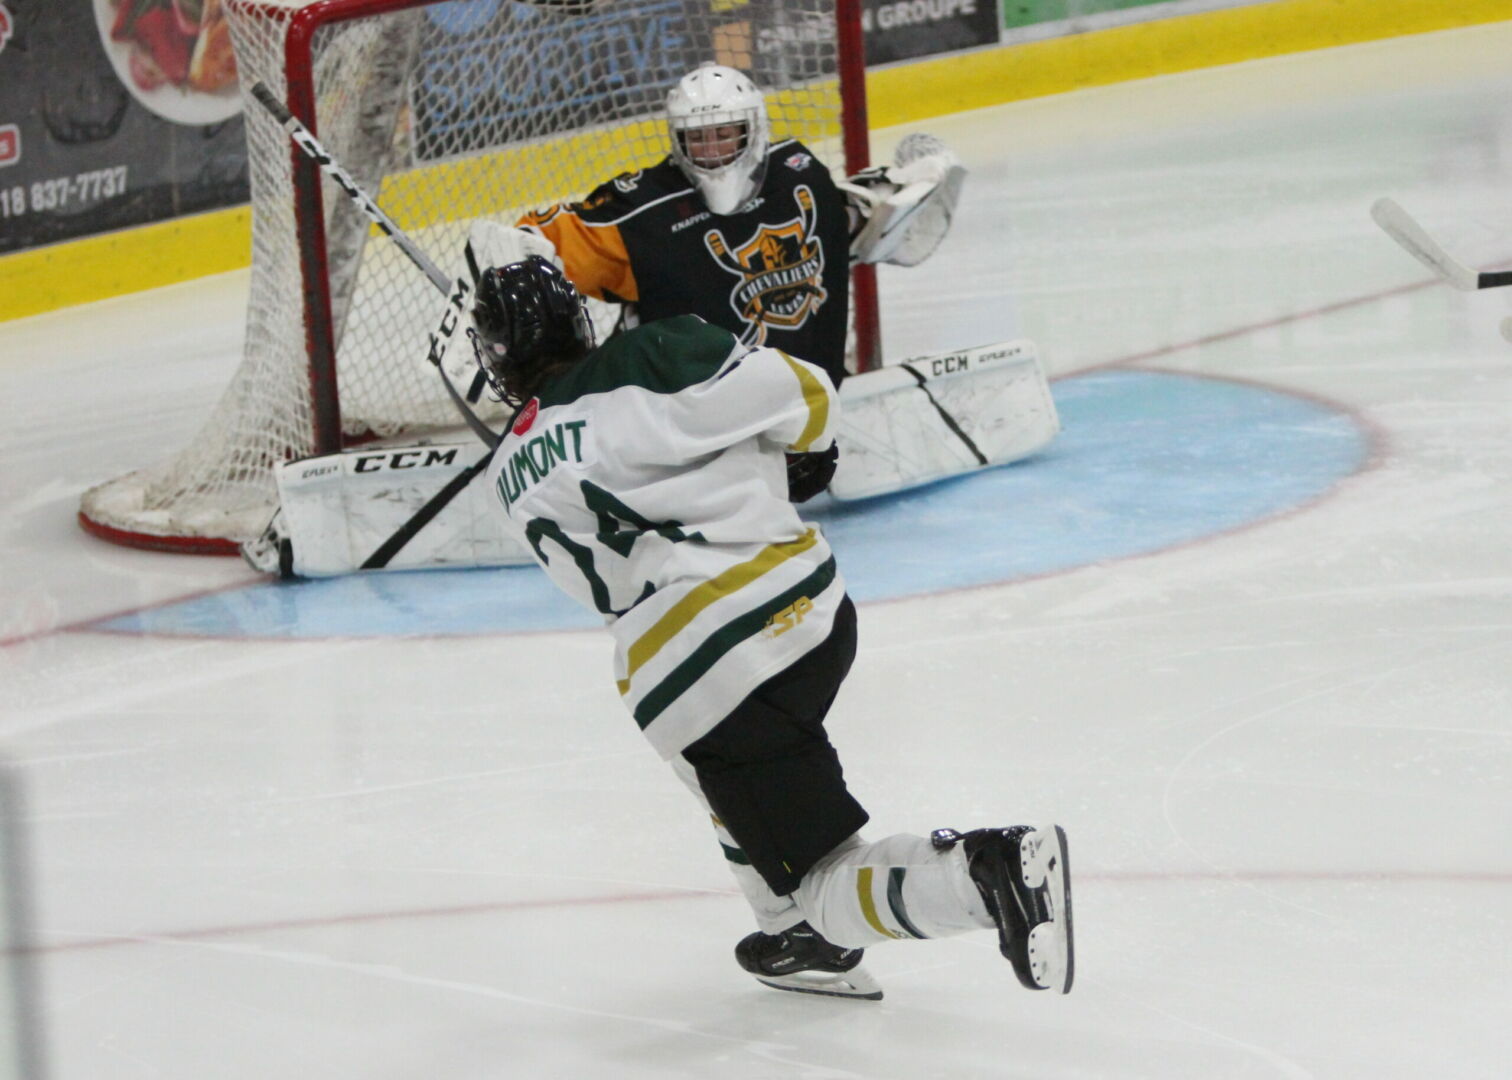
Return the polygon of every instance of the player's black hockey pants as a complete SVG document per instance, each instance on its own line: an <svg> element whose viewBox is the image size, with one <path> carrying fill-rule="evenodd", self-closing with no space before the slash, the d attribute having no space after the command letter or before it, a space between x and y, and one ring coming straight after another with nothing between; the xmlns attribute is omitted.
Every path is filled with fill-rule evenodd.
<svg viewBox="0 0 1512 1080"><path fill-rule="evenodd" d="M868 814L846 789L842 768L824 727L824 719L854 659L856 644L856 612L848 596L838 609L830 636L806 655L759 686L724 721L683 750L712 809L773 892L783 896L795 891L804 874L821 858L867 823Z"/></svg>

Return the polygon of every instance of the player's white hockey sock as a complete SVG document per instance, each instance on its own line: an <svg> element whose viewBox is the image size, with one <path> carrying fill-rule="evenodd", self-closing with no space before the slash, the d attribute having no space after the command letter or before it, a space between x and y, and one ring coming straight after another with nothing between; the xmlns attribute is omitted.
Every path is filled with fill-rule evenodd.
<svg viewBox="0 0 1512 1080"><path fill-rule="evenodd" d="M759 873L750 865L733 837L712 812L692 766L680 754L669 761L674 771L694 795L709 815L731 872L752 910L758 929L767 934L779 933L802 921L803 917L793 897L776 895L767 885Z"/></svg>
<svg viewBox="0 0 1512 1080"><path fill-rule="evenodd" d="M959 845L946 851L936 850L928 837L899 834L870 844L853 836L806 873L797 895L799 907L811 925L830 942L846 947L862 947L886 940L943 937L995 926L968 872L964 854Z"/></svg>

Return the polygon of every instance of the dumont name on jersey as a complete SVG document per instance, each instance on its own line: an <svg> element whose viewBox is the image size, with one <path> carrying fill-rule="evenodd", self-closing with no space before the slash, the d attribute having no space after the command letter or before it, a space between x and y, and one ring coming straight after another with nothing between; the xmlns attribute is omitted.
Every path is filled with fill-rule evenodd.
<svg viewBox="0 0 1512 1080"><path fill-rule="evenodd" d="M510 453L499 470L496 482L496 490L507 508L512 505L527 489L547 476L557 464L565 462L583 464L583 433L589 421L582 419L557 423L537 434Z"/></svg>

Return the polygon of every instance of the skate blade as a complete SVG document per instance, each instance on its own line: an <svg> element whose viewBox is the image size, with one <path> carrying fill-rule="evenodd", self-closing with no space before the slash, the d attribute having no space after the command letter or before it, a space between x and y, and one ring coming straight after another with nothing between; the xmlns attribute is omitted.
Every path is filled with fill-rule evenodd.
<svg viewBox="0 0 1512 1080"><path fill-rule="evenodd" d="M883 991L879 983L860 965L843 974L811 971L785 975L760 975L754 976L759 982L774 989L821 995L870 1000L882 1000Z"/></svg>
<svg viewBox="0 0 1512 1080"><path fill-rule="evenodd" d="M1023 859L1023 876L1026 884L1046 888L1052 919L1036 926L1030 931L1027 942L1032 976L1040 988L1057 990L1061 994L1069 993L1074 979L1074 949L1068 845L1065 831L1059 826L1047 826L1024 838L1025 855L1032 843L1034 851L1033 857Z"/></svg>

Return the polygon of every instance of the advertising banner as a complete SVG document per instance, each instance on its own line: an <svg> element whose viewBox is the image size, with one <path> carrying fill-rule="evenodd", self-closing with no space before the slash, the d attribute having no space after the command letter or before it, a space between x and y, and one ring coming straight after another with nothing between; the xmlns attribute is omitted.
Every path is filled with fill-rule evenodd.
<svg viewBox="0 0 1512 1080"><path fill-rule="evenodd" d="M994 44L1000 39L997 0L863 0L863 24L867 64L879 64Z"/></svg>
<svg viewBox="0 0 1512 1080"><path fill-rule="evenodd" d="M488 0L442 5L425 9L418 80L413 92L416 157L431 161L516 139L535 138L574 128L591 103L611 102L615 117L660 116L668 89L698 62L711 59L747 70L759 84L790 83L789 63L804 63L811 78L815 44L833 44L834 27L822 19L779 10L748 0L620 0L570 14L554 7ZM567 46L543 50L536 45L547 34Z"/></svg>
<svg viewBox="0 0 1512 1080"><path fill-rule="evenodd" d="M1060 32L1074 32L1131 21L1169 17L1196 12L1244 6L1261 0L1004 0L1002 6L1004 27L1010 31L1050 24L1070 23Z"/></svg>
<svg viewBox="0 0 1512 1080"><path fill-rule="evenodd" d="M230 42L219 0L0 0L0 254L246 202L248 198L246 150Z"/></svg>

